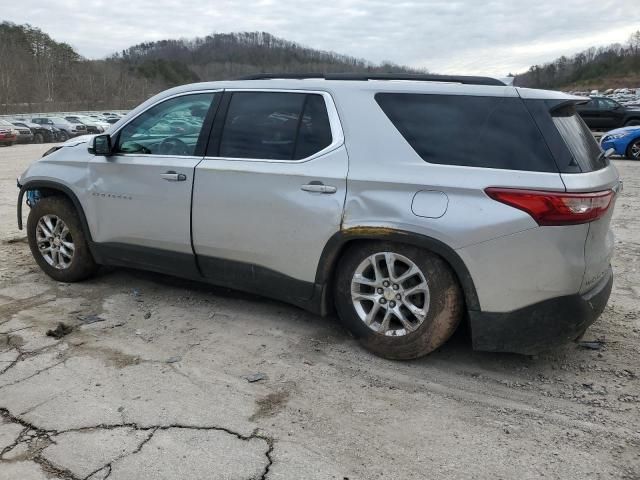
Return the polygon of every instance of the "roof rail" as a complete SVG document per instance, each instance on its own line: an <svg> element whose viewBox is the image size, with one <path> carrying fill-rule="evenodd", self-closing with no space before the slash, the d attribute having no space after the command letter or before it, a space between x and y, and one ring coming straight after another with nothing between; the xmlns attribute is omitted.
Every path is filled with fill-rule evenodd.
<svg viewBox="0 0 640 480"><path fill-rule="evenodd" d="M280 74L272 73L261 73L247 76L237 79L241 80L289 79L314 79L337 80L363 81L372 80L401 80L456 83L478 85L506 86L504 82L495 78L478 76L439 75L435 74L388 73L318 73L298 74L284 73Z"/></svg>

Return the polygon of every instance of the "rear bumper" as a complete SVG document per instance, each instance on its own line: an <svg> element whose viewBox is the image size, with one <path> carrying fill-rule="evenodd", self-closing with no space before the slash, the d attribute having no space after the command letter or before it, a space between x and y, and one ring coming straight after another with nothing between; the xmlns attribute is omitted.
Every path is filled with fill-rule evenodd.
<svg viewBox="0 0 640 480"><path fill-rule="evenodd" d="M535 354L576 339L598 318L604 309L610 296L613 282L612 271L610 267L608 272L589 292L549 299L511 312L497 313L474 311L469 312L471 325L473 348L477 350L529 354Z"/></svg>

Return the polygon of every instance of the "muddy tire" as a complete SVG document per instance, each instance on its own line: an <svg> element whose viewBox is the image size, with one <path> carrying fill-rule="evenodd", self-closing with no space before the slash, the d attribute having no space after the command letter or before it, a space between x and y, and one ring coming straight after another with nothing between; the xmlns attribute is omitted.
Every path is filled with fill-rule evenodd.
<svg viewBox="0 0 640 480"><path fill-rule="evenodd" d="M341 320L365 348L380 356L390 359L405 360L421 357L433 351L445 343L456 329L463 315L463 299L462 292L454 273L442 258L430 252L413 246L388 242L369 242L356 244L348 249L340 259L334 285L334 297L337 311Z"/></svg>
<svg viewBox="0 0 640 480"><path fill-rule="evenodd" d="M73 205L68 199L58 196L42 197L30 211L27 222L27 233L29 245L34 258L42 270L53 279L63 282L74 282L83 280L94 274L98 268L92 256L77 213Z"/></svg>

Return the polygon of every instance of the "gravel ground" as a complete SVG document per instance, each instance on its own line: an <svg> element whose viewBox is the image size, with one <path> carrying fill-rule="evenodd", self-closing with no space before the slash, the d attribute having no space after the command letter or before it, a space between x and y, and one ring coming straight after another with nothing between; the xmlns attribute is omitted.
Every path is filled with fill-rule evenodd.
<svg viewBox="0 0 640 480"><path fill-rule="evenodd" d="M616 159L626 187L618 203L613 226L617 235L614 293L602 317L585 335L585 340L602 340L600 349L586 349L574 343L537 357L472 352L467 331L462 328L446 346L423 360L402 363L378 359L360 348L334 318L323 319L282 303L155 274L107 268L96 279L75 285L53 282L37 268L15 220L16 176L48 147L27 145L0 149L0 479L23 480L47 478L86 479L288 479L559 478L640 478L640 218L640 164ZM59 340L45 335L62 320L73 327L73 332ZM265 376L252 384L244 377L260 372ZM96 314L101 321L86 323Z"/></svg>

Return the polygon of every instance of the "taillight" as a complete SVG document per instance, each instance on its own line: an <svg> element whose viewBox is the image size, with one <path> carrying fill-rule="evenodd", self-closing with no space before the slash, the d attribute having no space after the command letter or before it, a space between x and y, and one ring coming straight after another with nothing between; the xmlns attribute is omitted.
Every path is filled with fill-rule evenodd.
<svg viewBox="0 0 640 480"><path fill-rule="evenodd" d="M491 187L484 190L486 194L495 200L527 212L540 225L548 226L553 225L570 225L586 223L596 220L604 215L611 204L615 194L612 190L584 193L576 193L554 192Z"/></svg>

